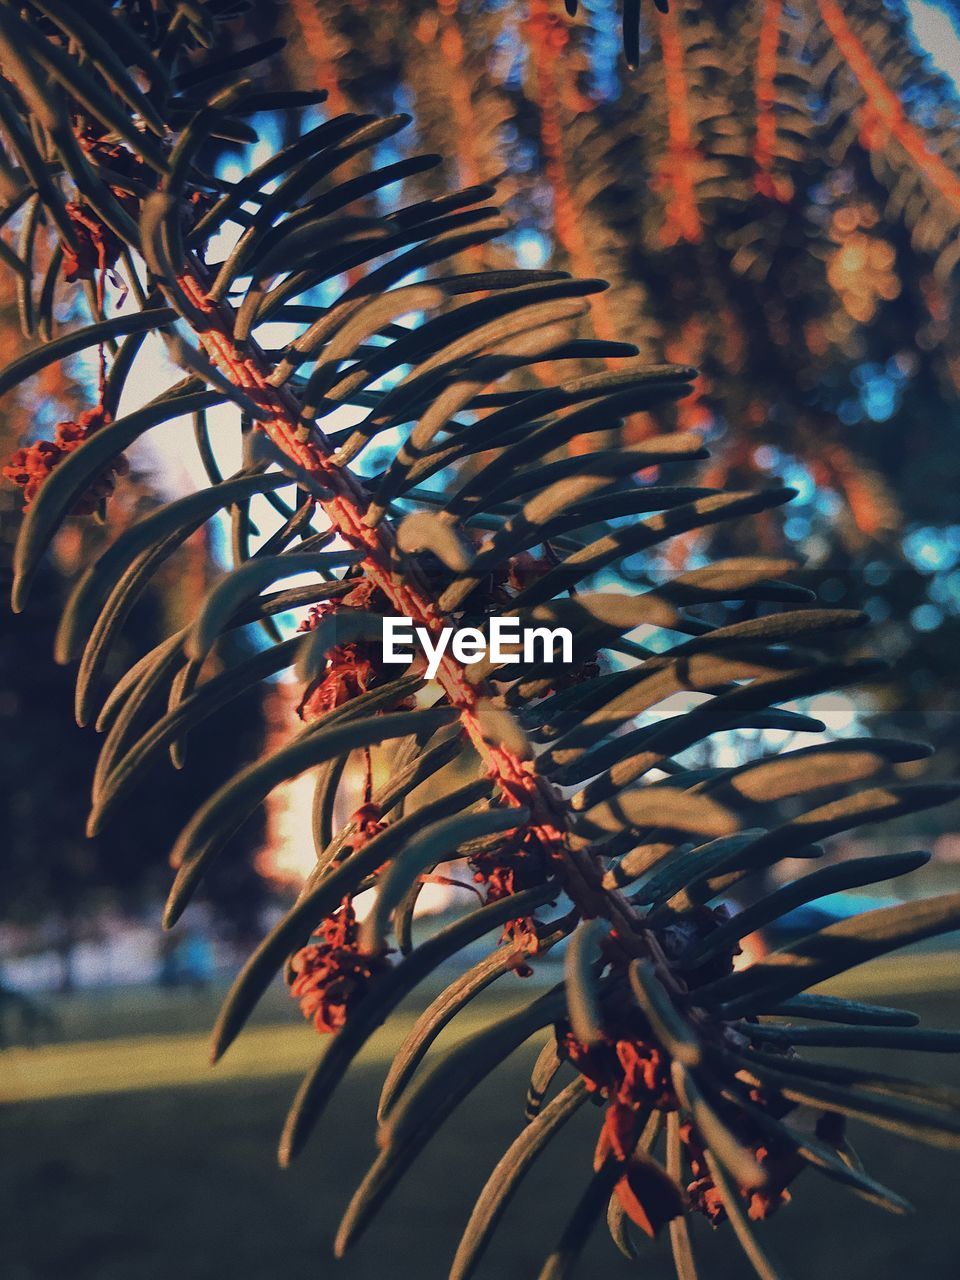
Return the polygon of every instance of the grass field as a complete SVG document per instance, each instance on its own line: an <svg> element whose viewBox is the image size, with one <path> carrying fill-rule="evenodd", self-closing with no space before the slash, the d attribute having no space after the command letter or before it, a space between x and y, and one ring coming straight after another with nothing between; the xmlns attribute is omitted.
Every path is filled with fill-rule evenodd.
<svg viewBox="0 0 960 1280"><path fill-rule="evenodd" d="M413 1013L382 1034L355 1068L297 1167L281 1173L272 1161L276 1138L299 1073L319 1050L316 1037L290 1017L281 993L271 993L258 1021L214 1072L205 1066L205 1036L216 998L151 992L77 998L59 1008L61 1043L0 1054L0 1075L7 1104L0 1112L0 1270L3 1280L296 1280L337 1279L442 1280L471 1202L517 1126L532 1053L521 1051L461 1108L416 1164L351 1257L338 1265L329 1253L337 1218L373 1153L373 1109L386 1062ZM947 1280L960 1274L960 1217L954 1208L958 1158L863 1128L853 1138L874 1174L912 1199L918 1211L912 1218L894 1219L809 1172L795 1185L795 1201L764 1227L763 1236L796 1280L899 1280L906 1275ZM555 1144L516 1198L480 1271L481 1280L533 1280L585 1180L598 1117L589 1108ZM881 974L891 1001L916 1007L928 1025L960 1026L960 993L952 991L955 956L891 967ZM652 1280L672 1276L663 1241L651 1245L639 1270L621 1260L600 1226L580 1267L585 1280L639 1276ZM731 1280L752 1275L727 1228L714 1232L699 1222L695 1234L702 1280ZM960 1063L942 1056L899 1055L895 1071L960 1083ZM941 988L909 996L910 988Z"/></svg>

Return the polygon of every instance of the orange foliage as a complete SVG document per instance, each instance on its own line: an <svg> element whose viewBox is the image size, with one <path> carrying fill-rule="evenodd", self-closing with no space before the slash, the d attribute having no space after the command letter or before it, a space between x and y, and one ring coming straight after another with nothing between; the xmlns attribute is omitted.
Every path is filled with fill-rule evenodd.
<svg viewBox="0 0 960 1280"><path fill-rule="evenodd" d="M540 109L540 128L546 176L554 195L554 229L558 241L569 257L576 273L586 277L595 277L598 273L584 234L581 220L567 180L564 152L561 110L562 99L558 84L558 62L569 41L569 34L565 26L552 12L550 0L531 0L528 19L525 24L537 89L537 99ZM615 332L606 299L600 294L592 300L592 313L597 336L605 340L614 340Z"/></svg>
<svg viewBox="0 0 960 1280"><path fill-rule="evenodd" d="M874 230L879 221L879 216L871 204L863 202L856 205L848 205L834 212L831 222L831 233L838 246L827 265L827 277L849 315L858 323L867 324L873 319L882 301L891 301L899 296L901 286L895 267L895 247Z"/></svg>
<svg viewBox="0 0 960 1280"><path fill-rule="evenodd" d="M788 179L773 173L776 150L776 79L783 0L764 0L758 44L755 93L757 105L757 119L753 155L756 171L754 181L756 189L760 194L782 202L788 201L793 196L793 185Z"/></svg>
<svg viewBox="0 0 960 1280"><path fill-rule="evenodd" d="M659 172L652 185L656 191L671 193L667 196L666 218L660 234L661 242L667 247L683 241L698 243L702 237L702 224L696 199L694 173L701 156L694 142L690 119L689 96L684 62L685 52L675 5L668 13L656 10L662 51L667 111L668 149Z"/></svg>
<svg viewBox="0 0 960 1280"><path fill-rule="evenodd" d="M851 72L866 96L860 118L860 140L868 151L879 151L893 138L921 171L929 183L956 209L960 210L960 181L939 156L930 150L921 132L909 120L898 95L886 82L865 48L850 26L836 0L819 0L821 16Z"/></svg>
<svg viewBox="0 0 960 1280"><path fill-rule="evenodd" d="M328 92L327 103L332 116L343 114L350 110L350 105L340 85L336 70L336 55L331 52L333 44L315 0L290 0L290 9L302 33L304 44L315 68L314 84L322 85Z"/></svg>
<svg viewBox="0 0 960 1280"><path fill-rule="evenodd" d="M858 461L843 445L832 443L822 446L818 457L811 464L811 474L817 484L837 490L845 496L855 525L860 532L869 537L875 537L882 532L885 524L884 514L873 487Z"/></svg>

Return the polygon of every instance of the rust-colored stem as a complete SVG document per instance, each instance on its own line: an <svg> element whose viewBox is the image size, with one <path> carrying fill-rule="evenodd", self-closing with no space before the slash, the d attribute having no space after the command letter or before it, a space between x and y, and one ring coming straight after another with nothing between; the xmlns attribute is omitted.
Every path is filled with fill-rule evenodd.
<svg viewBox="0 0 960 1280"><path fill-rule="evenodd" d="M384 594L397 613L435 631L444 624L444 616L418 576L414 563L407 561L403 577L394 572L395 534L389 519L372 528L362 519L370 501L362 482L348 469L333 462L329 443L318 429L305 440L297 401L289 388L270 385L266 360L253 339L239 345L234 338L234 314L228 303L210 301L207 295L199 262L178 281L192 302L208 317L209 325L197 334L205 352L223 373L266 410L260 424L274 444L299 467L314 475L332 496L317 501L332 526L348 545L361 552L363 574ZM564 886L584 916L603 916L610 921L622 943L634 954L643 949L635 928L636 916L624 896L602 889L600 870L585 850L572 848L564 838L568 822L568 811L553 786L538 774L533 763L523 761L505 747L485 740L478 719L478 703L491 692L484 685L472 686L457 660L444 656L436 679L459 714L465 731L508 803L527 807L532 817L528 828L550 859L564 864Z"/></svg>

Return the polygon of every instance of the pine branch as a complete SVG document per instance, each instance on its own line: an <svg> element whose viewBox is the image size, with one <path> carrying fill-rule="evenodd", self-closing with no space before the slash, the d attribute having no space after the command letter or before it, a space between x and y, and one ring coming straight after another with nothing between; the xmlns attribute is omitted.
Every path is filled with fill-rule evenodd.
<svg viewBox="0 0 960 1280"><path fill-rule="evenodd" d="M782 858L821 858L820 840L954 800L960 788L903 776L928 749L901 741L833 742L717 768L694 757L717 734L772 728L821 733L825 726L787 704L876 677L878 664L846 654L844 639L866 621L857 611L813 608L783 560L753 554L666 576L631 594L602 589L629 562L712 528L777 510L793 491L638 483L637 472L704 455L698 438L672 432L600 449L626 418L685 397L696 370L622 359L622 346L575 336L599 282L505 265L463 272L456 261L507 229L483 187L382 207L386 190L432 162L375 164L375 150L405 127L405 117L332 115L305 131L297 114L323 95L266 93L291 126L292 140L234 183L209 176L213 138L244 138L265 97L240 76L278 51L273 43L214 53L223 6L98 6L90 57L76 57L72 9L42 0L0 12L3 117L29 196L11 196L30 234L58 242L64 287L83 282L91 319L0 371L3 389L82 351L100 353L99 399L86 420L7 469L30 499L17 551L17 608L65 517L107 497L125 451L147 431L190 413L210 484L131 523L81 576L60 620L57 658L80 661L77 717L105 729L90 826L98 828L147 768L242 692L295 663L302 689L299 732L216 789L178 837L166 923L172 925L240 824L290 778L314 775L317 863L298 901L261 942L234 983L215 1030L214 1058L223 1054L278 970L330 1047L300 1086L280 1140L283 1164L297 1155L358 1052L407 995L468 945L502 930L489 958L446 989L402 1047L381 1103L380 1153L348 1208L336 1250L349 1248L445 1118L512 1052L549 1026L554 1042L530 1083L535 1110L565 1063L581 1082L546 1105L496 1169L468 1226L453 1272L470 1273L513 1188L587 1093L604 1107L592 1178L543 1274L567 1274L606 1200L613 1237L630 1252L628 1221L650 1236L668 1225L680 1277L694 1266L683 1214L726 1220L760 1275L773 1273L750 1222L773 1214L808 1164L897 1210L900 1202L844 1160L847 1117L955 1146L960 1100L951 1092L806 1059L804 1045L954 1050L957 1037L896 1025L890 1011L805 995L812 983L960 924L960 895L918 900L844 920L737 970L741 933L833 883L876 883L924 862L921 854L816 872L797 887L765 895L758 884ZM168 637L105 692L106 658L126 616L155 571L214 514L232 511L237 562L183 631ZM573 661L441 658L432 680L419 657L396 675L377 644L384 616L402 615L434 637L448 624L486 626L501 612L529 626L570 628ZM661 13L677 238L703 238L679 5ZM429 1044L480 989L532 964L566 940L565 980L437 1058ZM424 942L412 935L419 888L451 860L464 860L481 901ZM115 416L146 335L159 334L185 377L139 410ZM211 677L204 666L223 636L297 610L298 633ZM245 447L240 472L223 479L204 417L216 405L231 406ZM107 274L143 251L138 312L116 314ZM343 776L361 761L361 804L338 830L332 819ZM26 292L23 311L49 321L54 295L47 279ZM721 899L751 886L754 899L741 928ZM32 285L32 246L22 242L7 269ZM543 370L572 357L592 371L552 383ZM268 346L266 325L286 320L298 333L278 351ZM211 239L232 224L235 242L223 261L212 261ZM777 78L770 12L763 75ZM361 924L353 901L372 888L374 908ZM124 48L143 78L114 63L109 47ZM306 586L262 594L300 573ZM648 647L630 637L641 627L657 636ZM702 695L668 716L665 702ZM252 531L263 507L276 527ZM666 1161L655 1151L667 1115ZM631 46L637 6L624 7ZM373 753L390 765L377 783ZM801 1136L812 1112L817 1141Z"/></svg>

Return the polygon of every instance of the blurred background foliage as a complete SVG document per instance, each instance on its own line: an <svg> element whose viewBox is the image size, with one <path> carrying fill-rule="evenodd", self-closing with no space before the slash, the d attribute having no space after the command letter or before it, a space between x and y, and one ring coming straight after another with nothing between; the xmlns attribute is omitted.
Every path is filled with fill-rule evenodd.
<svg viewBox="0 0 960 1280"><path fill-rule="evenodd" d="M517 228L508 240L475 252L478 266L512 255L522 266L548 265L611 281L611 289L593 302L591 325L597 336L633 341L645 358L695 364L701 371L696 397L626 425L637 437L676 425L706 433L712 455L702 483L741 485L776 476L800 489L794 504L740 534L801 555L824 601L864 606L879 626L872 640L896 666L896 678L876 697L871 712L886 726L933 736L941 748L955 741L954 651L960 639L960 453L956 446L959 377L956 272L960 255L960 102L950 68L960 70L959 5L887 0L672 0L666 15L651 3L641 5L637 69L628 69L622 53L618 0L583 0L572 17L560 0L398 0L376 3L294 1L259 7L265 35L275 27L291 38L286 55L298 86L328 85L334 110L411 112L416 128L383 145L383 163L417 148L446 156L446 164L420 180L427 195L450 183L498 183L497 199ZM718 550L707 531L681 548L690 563Z"/></svg>
<svg viewBox="0 0 960 1280"><path fill-rule="evenodd" d="M0 919L13 926L45 926L33 939L37 950L54 950L60 957L59 985L69 990L74 984L73 960L78 942L98 942L102 913L155 914L156 900L165 893L170 874L168 854L176 835L202 798L260 751L264 729L259 696L254 692L226 708L227 722L199 737L176 787L170 787L160 772L127 807L123 820L93 841L83 835L95 761L91 731L78 728L73 717L74 671L52 664L53 640L70 581L113 537L104 526L88 518L73 520L59 537L36 606L20 616L5 611L0 632L0 811L3 815L0 874L4 889ZM133 611L111 664L117 676L173 628L183 625L216 572L202 529L176 564L161 574ZM81 367L76 381L63 375L60 365L50 365L35 383L5 396L0 425L0 453L6 458L22 440L47 435L58 421L75 419L85 406L86 388ZM262 821L250 822L236 859L220 869L208 883L206 898L218 930L244 944L258 935L259 915L268 891L254 863L262 838ZM0 591L9 594L13 548L20 521L21 497L11 484L0 487ZM113 501L112 518L121 529L151 504L150 487L135 471L124 480ZM9 359L22 345L11 281L5 274L0 281L0 347Z"/></svg>

